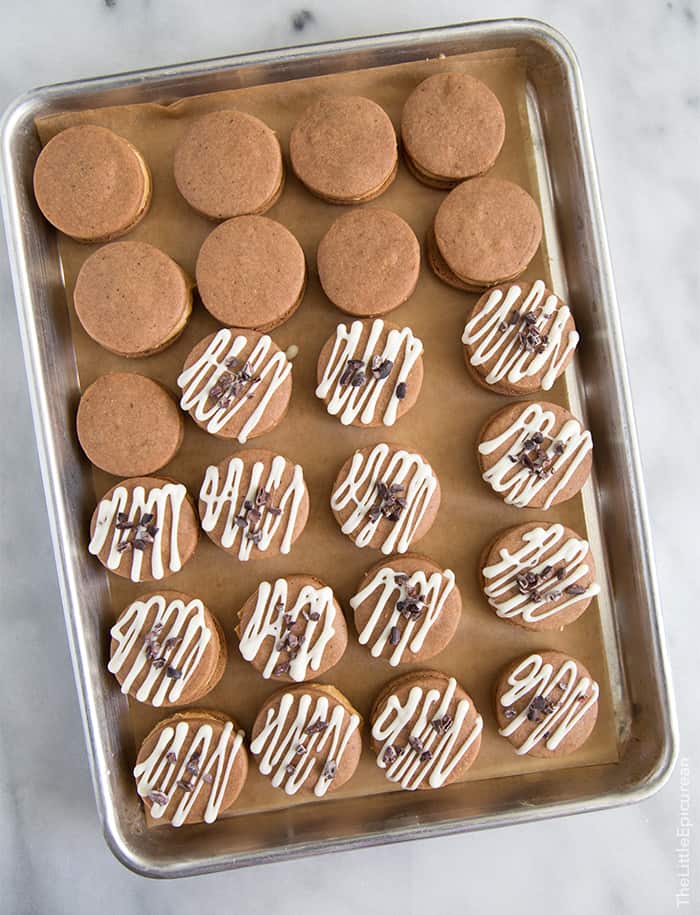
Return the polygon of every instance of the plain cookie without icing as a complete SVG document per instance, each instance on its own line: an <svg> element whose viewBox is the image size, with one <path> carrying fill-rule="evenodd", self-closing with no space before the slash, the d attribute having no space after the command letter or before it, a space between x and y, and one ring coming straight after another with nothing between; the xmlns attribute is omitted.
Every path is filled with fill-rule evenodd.
<svg viewBox="0 0 700 915"><path fill-rule="evenodd" d="M33 183L36 200L44 216L58 230L80 242L89 243L107 242L128 232L141 221L149 209L152 190L151 175L143 157L128 141L106 128L93 125L80 125L65 129L50 140L39 154L34 171Z"/></svg>
<svg viewBox="0 0 700 915"><path fill-rule="evenodd" d="M237 110L223 110L209 113L197 119L189 128L177 145L174 158L174 176L178 190L192 207L206 217L213 219L226 219L240 215L264 213L274 204L282 192L284 176L283 161L279 142L274 132L258 118Z"/></svg>

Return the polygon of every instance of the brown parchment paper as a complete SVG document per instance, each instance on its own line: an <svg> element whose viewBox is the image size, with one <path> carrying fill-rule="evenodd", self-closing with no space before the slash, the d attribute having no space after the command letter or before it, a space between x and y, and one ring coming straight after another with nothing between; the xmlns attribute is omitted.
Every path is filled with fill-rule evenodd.
<svg viewBox="0 0 700 915"><path fill-rule="evenodd" d="M288 556L241 563L217 548L203 533L195 557L177 574L167 579L167 586L201 597L221 621L229 641L229 661L221 683L200 705L230 713L248 733L264 700L282 684L265 680L240 656L234 631L235 613L263 578L309 571L332 585L348 617L351 636L345 658L319 681L337 685L365 717L379 688L411 665L395 669L373 658L357 643L348 602L363 572L380 558L379 552L356 548L339 530L329 508L330 489L341 463L357 448L385 439L415 448L428 457L440 479L443 499L435 525L414 548L455 571L464 604L460 627L449 647L427 664L455 676L473 698L484 719L483 747L467 778L479 780L546 769L576 767L617 761L617 740L597 601L579 620L561 632L535 634L498 620L479 591L477 564L482 547L506 526L541 518L557 520L583 533L586 527L580 496L543 514L507 506L480 480L475 453L476 436L485 419L509 400L481 389L470 379L463 364L461 332L475 298L438 282L424 260L416 293L389 319L408 324L425 343L425 378L418 404L390 430L343 428L314 397L316 360L320 349L339 321L348 319L323 296L315 270L315 251L323 233L346 208L325 204L305 191L288 168L284 195L267 215L286 225L302 243L310 269L310 282L301 309L271 335L283 349L294 343L300 348L293 369L294 389L289 414L275 430L249 444L277 451L303 465L312 503L308 525ZM130 140L145 156L154 178L151 212L128 237L158 245L193 275L198 248L215 225L194 212L177 193L172 174L173 153L179 137L198 114L231 106L260 117L278 133L286 158L290 128L306 106L323 93L361 94L383 105L398 129L403 102L419 81L438 71L461 70L479 77L498 95L506 115L506 143L491 174L511 179L538 196L525 101L525 68L513 50L424 61L209 94L167 105L144 104L54 115L37 121L37 130L43 143L64 128L81 123L103 124ZM598 723L586 745L572 756L547 760L516 756L510 743L497 734L491 694L498 670L516 656L544 647L562 649L583 661L601 684ZM177 395L176 378L191 347L218 326L198 301L183 336L163 353L141 360L126 360L104 351L84 333L73 311L72 294L78 269L93 249L61 236L59 242L82 390L105 371L136 371L160 380ZM196 498L206 466L239 449L202 431L187 417L183 449L162 472L185 483ZM427 229L445 193L422 186L400 165L397 181L373 205L392 209L409 222L423 245ZM231 816L304 803L273 788L251 759L250 776ZM365 732L365 751L358 770L348 784L324 800L396 790L376 767ZM104 620L106 657L109 627L122 607L152 585L138 585L110 575L111 605L93 608ZM144 734L167 713L131 702L130 715L135 744L123 752L133 754ZM551 278L544 243L523 279ZM94 470L96 500L113 484L115 478ZM545 399L568 403L562 378ZM95 505L84 506L87 518Z"/></svg>

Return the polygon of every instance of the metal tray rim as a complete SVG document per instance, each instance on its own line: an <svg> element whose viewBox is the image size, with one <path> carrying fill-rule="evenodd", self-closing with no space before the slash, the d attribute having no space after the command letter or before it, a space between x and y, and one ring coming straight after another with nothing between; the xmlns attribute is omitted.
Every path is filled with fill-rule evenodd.
<svg viewBox="0 0 700 915"><path fill-rule="evenodd" d="M8 237L8 249L40 464L62 602L98 812L107 845L118 860L133 872L150 877L185 876L317 854L501 826L613 807L644 800L660 789L671 774L677 755L677 723L656 578L639 452L619 315L602 212L602 205L580 70L573 48L564 36L546 23L524 17L457 24L438 28L385 34L235 55L61 83L36 88L17 97L5 111L0 124L3 211ZM8 147L16 122L34 112L51 96L60 97L67 91L134 85L148 76L161 78L199 74L248 63L304 57L389 44L401 45L415 38L453 38L483 26L494 26L511 37L537 37L557 58L568 73L576 113L581 151L589 178L587 189L595 219L596 252L607 289L607 309L613 330L609 344L619 386L619 394L627 426L625 437L635 498L634 515L645 563L644 577L650 597L649 612L653 650L661 675L658 685L665 700L664 739L651 769L640 782L601 796L491 814L452 823L402 827L385 834L352 836L324 842L313 841L288 850L279 849L213 857L207 863L143 864L119 826L108 801L109 791L98 757L100 749L94 738L98 729L96 709L87 683L84 647L71 606L77 598L70 561L64 548L62 499L55 482L55 468L48 439L47 407L41 356L37 349L31 293L26 282L26 261L21 242L21 230Z"/></svg>

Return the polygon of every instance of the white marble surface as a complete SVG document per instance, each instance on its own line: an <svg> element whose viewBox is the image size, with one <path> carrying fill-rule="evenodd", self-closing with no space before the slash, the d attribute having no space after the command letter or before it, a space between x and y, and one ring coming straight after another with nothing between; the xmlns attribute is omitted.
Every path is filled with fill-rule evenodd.
<svg viewBox="0 0 700 915"><path fill-rule="evenodd" d="M697 161L700 142L699 3L656 0L584 0L566 5L545 0L522 3L366 0L344 3L303 0L315 17L301 33L292 29L292 16L303 4L273 0L190 3L180 0L84 0L68 3L45 0L11 3L0 4L0 107L32 85L238 51L514 14L547 20L565 33L577 49L586 82L632 380L681 726L681 755L690 759L694 813L700 830L700 725L692 676L697 670L697 478L700 438L697 387L700 356L698 251L700 194ZM558 912L609 915L670 912L676 909L676 842L680 785L677 770L660 794L638 806L528 826L373 850L170 883L148 882L129 873L111 857L99 834L53 567L6 258L0 249L0 286L4 328L0 341L4 396L0 400L0 502L4 523L0 529L0 593L2 600L0 739L0 909L7 913L206 912L345 913L361 908L368 913ZM700 910L700 872L694 876L693 902L680 910ZM693 840L693 862L700 865L700 833Z"/></svg>

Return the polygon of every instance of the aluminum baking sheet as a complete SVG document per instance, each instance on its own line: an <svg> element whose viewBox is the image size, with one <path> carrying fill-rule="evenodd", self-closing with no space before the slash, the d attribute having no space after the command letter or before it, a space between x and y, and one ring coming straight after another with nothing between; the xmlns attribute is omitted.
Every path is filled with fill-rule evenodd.
<svg viewBox="0 0 700 915"><path fill-rule="evenodd" d="M461 26L245 56L40 89L17 101L5 117L2 134L5 212L39 446L66 617L98 803L108 843L126 865L151 876L183 875L311 853L485 827L606 806L643 797L661 784L673 761L675 728L617 314L578 69L563 38L539 23L511 21ZM247 816L239 836L203 827L177 832L145 829L123 748L130 740L123 699L104 676L104 625L90 609L104 599L105 575L83 560L85 529L94 498L92 482L70 434L79 387L54 237L37 212L30 193L32 168L38 148L33 119L52 112L152 101L167 101L212 91L505 47L514 48L527 65L528 105L554 287L591 306L576 315L586 341L577 371L567 381L574 409L587 419L596 441L596 477L586 499L587 525L604 579L615 583L600 605L619 741L619 762L477 781L443 792L381 794Z"/></svg>

